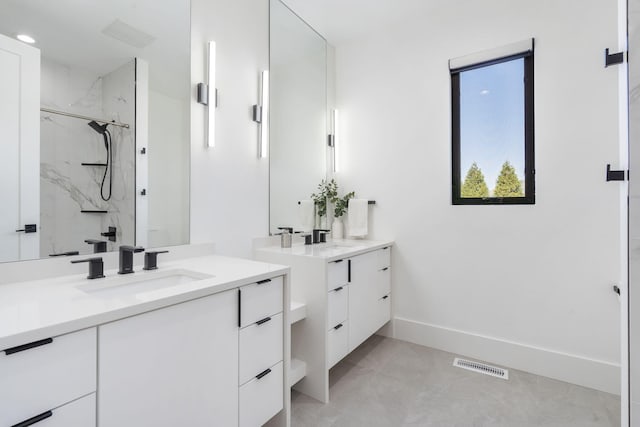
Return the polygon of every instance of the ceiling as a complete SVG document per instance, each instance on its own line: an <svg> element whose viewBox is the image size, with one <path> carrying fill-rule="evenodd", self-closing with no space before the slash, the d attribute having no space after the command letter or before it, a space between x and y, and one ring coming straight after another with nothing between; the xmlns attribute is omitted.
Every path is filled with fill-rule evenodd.
<svg viewBox="0 0 640 427"><path fill-rule="evenodd" d="M54 0L2 0L2 12L0 16L0 33L12 37L18 34L28 34L36 40L35 47L41 50L41 55L66 65L83 68L99 75L104 75L137 57L148 61L150 66L150 88L174 97L188 96L190 76L190 0ZM118 20L137 31L152 37L152 42L145 47L137 47L104 34L103 30Z"/></svg>
<svg viewBox="0 0 640 427"><path fill-rule="evenodd" d="M298 15L327 39L329 43L335 45L365 36L386 27L392 27L424 15L446 2L419 0L281 0L286 4Z"/></svg>

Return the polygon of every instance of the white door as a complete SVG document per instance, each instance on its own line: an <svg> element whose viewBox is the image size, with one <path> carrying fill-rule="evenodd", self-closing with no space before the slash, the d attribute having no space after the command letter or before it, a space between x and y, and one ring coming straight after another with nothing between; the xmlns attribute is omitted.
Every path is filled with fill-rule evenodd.
<svg viewBox="0 0 640 427"><path fill-rule="evenodd" d="M0 105L0 262L39 258L39 233L16 232L25 228L26 224L39 224L40 134L39 112L40 104L40 50L0 34Z"/></svg>

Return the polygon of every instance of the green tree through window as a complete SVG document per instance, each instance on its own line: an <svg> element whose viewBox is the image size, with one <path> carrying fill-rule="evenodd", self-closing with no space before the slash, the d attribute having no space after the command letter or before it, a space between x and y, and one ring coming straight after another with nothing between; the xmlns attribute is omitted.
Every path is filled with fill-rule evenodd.
<svg viewBox="0 0 640 427"><path fill-rule="evenodd" d="M495 188L493 192L493 197L523 197L524 193L522 188L522 184L517 175L514 167L506 160L503 165L500 173L497 179Z"/></svg>
<svg viewBox="0 0 640 427"><path fill-rule="evenodd" d="M483 173L474 161L466 175L461 191L461 197L466 198L488 197L489 193Z"/></svg>

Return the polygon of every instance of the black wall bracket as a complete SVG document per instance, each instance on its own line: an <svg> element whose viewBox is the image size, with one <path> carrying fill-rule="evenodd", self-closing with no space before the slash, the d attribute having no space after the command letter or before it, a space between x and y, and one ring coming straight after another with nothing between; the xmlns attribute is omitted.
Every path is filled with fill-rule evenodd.
<svg viewBox="0 0 640 427"><path fill-rule="evenodd" d="M620 64L624 62L624 52L619 52L610 54L608 48L606 48L605 51L605 68L609 66L614 65Z"/></svg>
<svg viewBox="0 0 640 427"><path fill-rule="evenodd" d="M612 181L625 181L626 179L626 174L624 170L611 170L611 165L607 163L606 170L606 180L607 182Z"/></svg>

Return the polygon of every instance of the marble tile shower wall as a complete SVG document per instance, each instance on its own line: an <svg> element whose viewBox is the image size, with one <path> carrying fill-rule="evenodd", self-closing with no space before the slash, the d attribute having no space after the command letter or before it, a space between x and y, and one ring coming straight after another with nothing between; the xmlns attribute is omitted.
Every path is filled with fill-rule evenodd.
<svg viewBox="0 0 640 427"><path fill-rule="evenodd" d="M105 167L94 167L82 166L82 162L105 163L106 153L102 137L90 128L87 121L48 113L41 113L41 220L40 225L41 257L46 257L50 254L76 250L82 253L91 253L92 249L84 240L101 238L100 233L107 230L109 226L116 226L118 235L115 243L109 242L109 250L114 250L118 244L133 244L134 228L134 188L135 178L134 155L135 85L134 81L135 65L133 61L106 75L100 76L87 70L67 66L43 57L41 72L41 106L93 117L130 123L131 129L109 126L113 140L113 194L110 201L104 202L100 195L100 187ZM82 210L108 210L108 214L81 213Z"/></svg>

